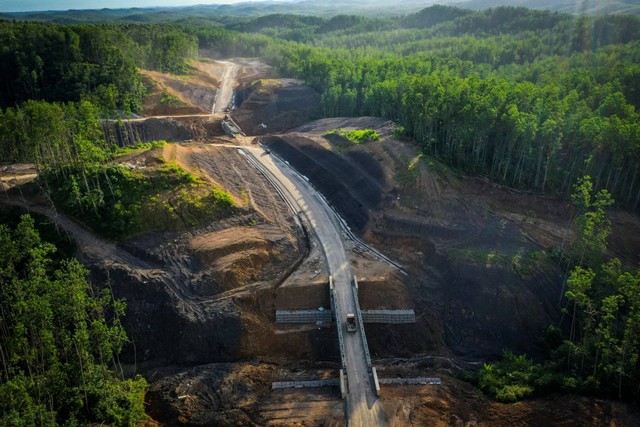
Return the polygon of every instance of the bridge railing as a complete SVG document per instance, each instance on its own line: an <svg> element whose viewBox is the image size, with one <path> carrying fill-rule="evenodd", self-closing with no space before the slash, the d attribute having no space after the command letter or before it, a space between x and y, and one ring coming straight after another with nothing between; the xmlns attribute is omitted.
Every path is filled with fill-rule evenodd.
<svg viewBox="0 0 640 427"><path fill-rule="evenodd" d="M366 360L368 368L371 368L372 364L369 350L368 345L366 338L363 319L359 303L358 292L358 285L357 281L356 276L353 276L352 294L354 299L354 303L360 331L360 336L363 344L365 355Z"/></svg>
<svg viewBox="0 0 640 427"><path fill-rule="evenodd" d="M407 324L416 323L416 318L414 310L410 309L406 310L362 310L362 316L365 323L374 323L397 324Z"/></svg>
<svg viewBox="0 0 640 427"><path fill-rule="evenodd" d="M343 332L342 325L342 316L339 307L337 303L336 293L333 284L333 280L332 276L329 276L330 293L332 309L335 316L335 321L337 329L339 345L341 361L341 367L346 370L346 363L345 348Z"/></svg>
<svg viewBox="0 0 640 427"><path fill-rule="evenodd" d="M340 379L325 379L323 380L294 381L280 381L272 383L272 389L275 390L279 389L296 388L312 388L331 387L340 386Z"/></svg>
<svg viewBox="0 0 640 427"><path fill-rule="evenodd" d="M330 323L332 320L332 314L330 310L321 311L317 310L276 310L276 323L281 324L291 324L322 323Z"/></svg>

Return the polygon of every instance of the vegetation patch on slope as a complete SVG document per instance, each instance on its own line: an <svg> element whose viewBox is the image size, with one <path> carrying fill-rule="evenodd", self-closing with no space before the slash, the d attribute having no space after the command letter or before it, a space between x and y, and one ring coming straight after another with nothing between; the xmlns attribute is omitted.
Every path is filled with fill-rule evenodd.
<svg viewBox="0 0 640 427"><path fill-rule="evenodd" d="M359 129L351 130L338 129L327 132L326 135L337 134L342 136L353 143L356 144L367 143L365 142L380 140L380 136L376 130L370 129Z"/></svg>
<svg viewBox="0 0 640 427"><path fill-rule="evenodd" d="M180 166L174 161L165 162L157 148L143 152L129 162L120 162L83 169L72 167L47 173L44 178L51 189L51 196L55 204L70 215L80 219L100 234L113 238L122 239L146 232L183 230L203 225L214 219L228 215L235 205L231 196L222 189L214 188Z"/></svg>

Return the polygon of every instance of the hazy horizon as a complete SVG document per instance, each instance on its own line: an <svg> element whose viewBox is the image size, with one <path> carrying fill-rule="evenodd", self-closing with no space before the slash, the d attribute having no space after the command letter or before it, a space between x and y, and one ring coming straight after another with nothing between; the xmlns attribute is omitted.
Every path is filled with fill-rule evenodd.
<svg viewBox="0 0 640 427"><path fill-rule="evenodd" d="M64 11L73 9L78 10L101 9L105 8L114 9L126 9L128 8L186 6L206 4L224 4L272 1L293 1L291 0L138 0L134 1L128 0L105 0L98 2L87 0L0 0L0 12L22 12L45 11Z"/></svg>

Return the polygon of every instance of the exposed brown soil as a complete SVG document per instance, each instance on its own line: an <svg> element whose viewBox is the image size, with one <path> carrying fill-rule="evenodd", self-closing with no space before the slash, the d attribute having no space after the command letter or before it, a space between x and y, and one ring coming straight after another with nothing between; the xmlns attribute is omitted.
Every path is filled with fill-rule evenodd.
<svg viewBox="0 0 640 427"><path fill-rule="evenodd" d="M383 388L381 395L389 427L433 426L437 427L460 426L497 427L528 426L556 426L577 427L634 426L640 422L640 416L624 404L580 396L558 395L511 404L503 404L489 400L469 384L450 377L445 377L442 385L408 386L388 385Z"/></svg>
<svg viewBox="0 0 640 427"><path fill-rule="evenodd" d="M37 177L37 170L34 164L20 163L22 164L0 164L0 191L6 191L14 187L30 182Z"/></svg>
<svg viewBox="0 0 640 427"><path fill-rule="evenodd" d="M289 380L302 381L335 377L335 366L318 364L312 365L303 362L281 366L263 363L237 364L211 364L185 370L159 370L147 396L151 416L162 425L181 425L204 426L212 425L287 426L293 425L327 427L344 426L343 406L337 387L299 389L271 390L271 382ZM637 410L620 403L579 396L554 395L513 404L504 404L489 400L470 384L437 370L414 363L406 366L397 362L381 361L378 373L387 378L407 374L442 377L443 385L384 385L381 391L387 426L396 427L431 426L490 426L500 427L523 426L560 426L574 427L636 426L640 421L640 415Z"/></svg>
<svg viewBox="0 0 640 427"><path fill-rule="evenodd" d="M178 76L147 70L142 71L146 83L150 90L144 104L143 115L150 116L183 115L205 113L210 113L220 81L219 80L225 65L219 63L211 62L192 61L190 70L187 74Z"/></svg>
<svg viewBox="0 0 640 427"><path fill-rule="evenodd" d="M271 390L271 383L275 381L295 379L299 380L325 378L332 378L335 367L328 369L304 369L294 366L282 369L270 364L257 364L211 364L176 373L171 373L165 377L154 382L147 396L147 403L151 409L150 414L156 421L166 425L181 425L204 426L220 425L265 426L344 426L342 401L336 388L324 388L300 390ZM158 375L166 375L161 370Z"/></svg>

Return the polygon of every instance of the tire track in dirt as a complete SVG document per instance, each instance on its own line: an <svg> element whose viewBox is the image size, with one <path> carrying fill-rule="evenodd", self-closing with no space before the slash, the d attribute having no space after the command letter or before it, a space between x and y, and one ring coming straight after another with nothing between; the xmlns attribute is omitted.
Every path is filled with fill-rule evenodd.
<svg viewBox="0 0 640 427"><path fill-rule="evenodd" d="M239 153L237 148L208 146L203 153L194 154L192 158L197 167L214 182L221 183L224 188L232 193L235 197L240 199L247 198L251 207L268 223L275 225L291 243L296 240L292 233L291 228L292 221L285 204L273 191L271 187Z"/></svg>

